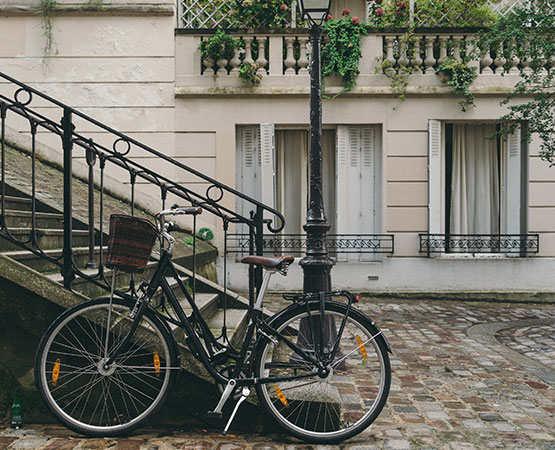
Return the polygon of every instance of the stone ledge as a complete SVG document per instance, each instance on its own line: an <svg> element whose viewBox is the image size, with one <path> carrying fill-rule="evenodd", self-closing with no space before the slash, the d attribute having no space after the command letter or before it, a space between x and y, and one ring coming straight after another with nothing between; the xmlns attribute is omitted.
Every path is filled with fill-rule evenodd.
<svg viewBox="0 0 555 450"><path fill-rule="evenodd" d="M54 7L53 11L53 15L96 15L103 14L107 15L136 16L174 16L176 7L172 4L157 4L153 5L132 3L122 4L100 4L82 3L80 4L59 4ZM40 15L40 9L38 5L28 4L8 4L6 5L0 5L0 15L8 16L15 15Z"/></svg>

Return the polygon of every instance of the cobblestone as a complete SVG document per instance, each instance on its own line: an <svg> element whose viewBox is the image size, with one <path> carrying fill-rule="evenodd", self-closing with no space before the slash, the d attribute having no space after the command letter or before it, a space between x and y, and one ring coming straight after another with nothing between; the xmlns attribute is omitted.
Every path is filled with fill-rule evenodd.
<svg viewBox="0 0 555 450"><path fill-rule="evenodd" d="M386 407L369 429L342 444L341 449L350 450L401 449L477 450L490 448L555 450L555 385L538 378L535 374L486 343L468 337L467 330L478 324L503 323L504 328L494 336L505 346L525 355L555 373L554 361L543 354L555 352L552 327L544 323L540 326L518 326L519 321L536 319L555 323L555 307L551 305L526 305L428 301L374 301L366 299L357 305L381 326L392 347L391 363L393 372L391 391ZM134 450L218 449L319 450L338 447L303 444L284 434L269 434L261 435L243 432L223 437L214 430L142 429L123 439L90 439L75 434L60 426L27 425L21 430L0 430L0 449L35 448L39 450L99 449ZM281 298L272 298L268 304L277 309L287 305Z"/></svg>

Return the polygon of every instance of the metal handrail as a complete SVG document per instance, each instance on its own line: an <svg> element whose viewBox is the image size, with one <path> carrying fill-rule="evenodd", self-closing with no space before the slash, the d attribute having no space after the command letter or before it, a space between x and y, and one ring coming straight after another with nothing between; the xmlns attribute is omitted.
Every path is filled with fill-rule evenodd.
<svg viewBox="0 0 555 450"><path fill-rule="evenodd" d="M80 271L73 262L72 241L72 180L73 176L72 161L74 145L85 150L89 167L89 222L90 246L94 246L94 221L91 217L94 200L94 177L92 169L98 159L100 170L100 217L102 217L104 171L107 161L129 172L131 189L131 214L134 214L135 185L138 178L157 186L160 190L163 209L169 192L194 206L201 206L206 211L222 219L224 230L227 234L228 223L239 223L248 226L252 244L249 252L262 254L261 239L265 222L269 232L275 233L282 230L285 223L283 215L278 211L249 196L230 187L152 148L29 86L1 72L0 78L11 83L13 99L0 93L2 171L1 175L2 191L2 235L14 243L61 266L65 286L70 290L75 274L103 287L107 284L103 276L102 253L104 232L102 219L100 222L100 237L101 259L98 274L91 276ZM35 224L35 150L38 129L46 130L61 137L63 153L64 193L64 246L62 259L53 258L43 252L38 243ZM5 219L5 199L6 179L5 174L6 118L9 111L29 121L31 140L32 166L31 183L33 192L32 199L32 231L28 241L20 241L9 232ZM146 153L146 156L161 159L177 170L186 172L208 187L203 194L188 188L130 158L129 154L133 148ZM86 122L112 138L111 149L76 131L75 118L81 123ZM36 97L48 105L61 108L63 114L59 124L30 106ZM228 205L230 196L237 201L245 202L249 216L244 216L221 202L224 198Z"/></svg>

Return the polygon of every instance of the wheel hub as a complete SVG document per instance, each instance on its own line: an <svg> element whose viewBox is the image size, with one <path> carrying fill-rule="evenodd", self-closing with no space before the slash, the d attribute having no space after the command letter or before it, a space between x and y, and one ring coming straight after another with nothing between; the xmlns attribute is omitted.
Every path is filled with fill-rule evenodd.
<svg viewBox="0 0 555 450"><path fill-rule="evenodd" d="M111 364L113 365L108 366L106 365L107 359L103 358L105 359L100 360L97 366L98 369L100 374L104 376L108 376L112 375L115 371L116 368L114 363Z"/></svg>

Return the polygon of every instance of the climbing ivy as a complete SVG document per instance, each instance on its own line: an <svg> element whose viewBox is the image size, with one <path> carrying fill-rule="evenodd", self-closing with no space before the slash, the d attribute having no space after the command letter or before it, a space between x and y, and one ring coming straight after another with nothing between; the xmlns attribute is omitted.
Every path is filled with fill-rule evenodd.
<svg viewBox="0 0 555 450"><path fill-rule="evenodd" d="M508 106L509 112L500 118L508 126L502 127L501 133L505 134L513 131L517 123L524 121L529 125L524 130L529 141L532 135L537 134L540 140L540 156L552 166L555 165L555 64L553 57L555 53L555 11L553 7L553 0L525 0L523 4L515 8L480 36L479 48L503 49L503 56L507 59L509 67L513 55L517 56L521 62L521 78L513 90L501 104Z"/></svg>
<svg viewBox="0 0 555 450"><path fill-rule="evenodd" d="M322 69L322 77L329 75L338 75L342 77L344 88L336 95L352 90L356 85L355 77L359 74L359 62L361 55L360 43L361 35L366 35L368 25L363 23L356 17L351 17L349 9L344 9L342 19L332 20L328 20L324 25L325 38L321 53Z"/></svg>
<svg viewBox="0 0 555 450"><path fill-rule="evenodd" d="M461 60L457 60L451 56L450 56L437 67L436 73L442 76L444 81L451 87L454 94L462 94L463 98L459 101L463 113L467 111L468 106L475 106L473 94L470 91L470 86L477 76L477 71L475 67L469 67L466 63Z"/></svg>
<svg viewBox="0 0 555 450"><path fill-rule="evenodd" d="M40 0L38 9L38 13L41 18L41 25L45 39L45 44L43 50L43 61L47 61L46 58L57 52L55 42L53 36L53 25L52 20L56 6L56 0Z"/></svg>

